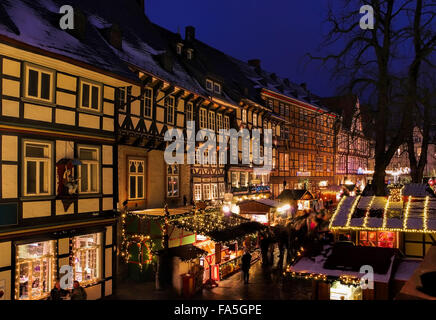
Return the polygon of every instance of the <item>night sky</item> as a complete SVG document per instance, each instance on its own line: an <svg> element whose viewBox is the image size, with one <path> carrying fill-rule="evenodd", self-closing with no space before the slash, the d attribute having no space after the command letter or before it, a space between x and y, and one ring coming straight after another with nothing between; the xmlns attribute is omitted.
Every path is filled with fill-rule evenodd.
<svg viewBox="0 0 436 320"><path fill-rule="evenodd" d="M151 21L175 32L180 31L183 37L186 25L193 25L196 29L196 38L228 54L245 61L257 58L261 59L263 69L277 74L282 77L287 77L298 84L306 82L309 90L320 96L331 96L335 94L336 86L334 82L330 80L330 73L317 62L310 62L305 55L309 53L316 54L325 34L328 30L325 22L328 0L222 0L218 1L202 0L146 0L146 13Z"/></svg>

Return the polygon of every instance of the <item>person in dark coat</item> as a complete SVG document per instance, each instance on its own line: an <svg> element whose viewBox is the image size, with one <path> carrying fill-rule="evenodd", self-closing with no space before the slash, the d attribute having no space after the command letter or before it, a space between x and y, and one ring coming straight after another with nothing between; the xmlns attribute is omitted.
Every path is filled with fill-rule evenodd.
<svg viewBox="0 0 436 320"><path fill-rule="evenodd" d="M55 287L51 290L50 295L50 300L62 300L63 297L67 296L68 292L67 290L61 289L60 282L58 279L55 284Z"/></svg>
<svg viewBox="0 0 436 320"><path fill-rule="evenodd" d="M244 280L244 284L248 284L249 280L249 272L251 265L251 258L252 258L251 254L249 254L248 249L242 257L242 268Z"/></svg>
<svg viewBox="0 0 436 320"><path fill-rule="evenodd" d="M262 234L260 242L260 245L262 257L262 264L263 266L267 266L268 264L268 256L269 240L266 235L267 234Z"/></svg>
<svg viewBox="0 0 436 320"><path fill-rule="evenodd" d="M87 298L87 294L85 290L80 284L78 281L74 281L73 286L72 294L71 296L71 300L86 300Z"/></svg>

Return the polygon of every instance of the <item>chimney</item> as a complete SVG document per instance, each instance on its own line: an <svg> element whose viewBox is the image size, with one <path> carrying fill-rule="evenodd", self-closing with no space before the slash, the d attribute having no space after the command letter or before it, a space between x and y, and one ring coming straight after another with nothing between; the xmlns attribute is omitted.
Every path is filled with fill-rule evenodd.
<svg viewBox="0 0 436 320"><path fill-rule="evenodd" d="M273 79L275 81L277 81L277 75L274 73L273 72L270 76L272 80Z"/></svg>
<svg viewBox="0 0 436 320"><path fill-rule="evenodd" d="M87 19L85 15L79 8L75 7L74 10L74 29L67 29L66 31L79 40L81 41L85 40Z"/></svg>
<svg viewBox="0 0 436 320"><path fill-rule="evenodd" d="M300 86L302 88L306 91L307 91L307 84L305 83L301 83Z"/></svg>
<svg viewBox="0 0 436 320"><path fill-rule="evenodd" d="M145 0L134 0L141 9L141 12L145 14Z"/></svg>
<svg viewBox="0 0 436 320"><path fill-rule="evenodd" d="M106 40L107 41L114 47L119 50L122 50L122 33L120 28L118 24L113 24L113 25L109 27L102 30L104 36Z"/></svg>
<svg viewBox="0 0 436 320"><path fill-rule="evenodd" d="M290 82L288 78L285 78L283 81L283 82L286 86L290 86Z"/></svg>
<svg viewBox="0 0 436 320"><path fill-rule="evenodd" d="M187 26L185 29L185 41L189 41L188 42L196 40L195 39L195 27L191 26Z"/></svg>
<svg viewBox="0 0 436 320"><path fill-rule="evenodd" d="M261 60L259 59L251 59L253 60L248 60L248 63L249 65L260 69L261 65Z"/></svg>

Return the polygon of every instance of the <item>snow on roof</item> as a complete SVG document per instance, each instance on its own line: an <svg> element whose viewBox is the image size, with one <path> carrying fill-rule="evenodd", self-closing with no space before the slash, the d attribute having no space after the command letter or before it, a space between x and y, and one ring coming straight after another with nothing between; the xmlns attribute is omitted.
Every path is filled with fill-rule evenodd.
<svg viewBox="0 0 436 320"><path fill-rule="evenodd" d="M408 281L412 276L415 271L420 265L422 262L422 260L414 260L408 259L400 262L394 274L394 279L397 280L404 281Z"/></svg>
<svg viewBox="0 0 436 320"><path fill-rule="evenodd" d="M412 197L410 203L408 201L392 202L391 200L386 208L387 201L387 197L375 197L370 209L370 213L366 220L366 224L364 224L367 211L370 202L373 197L369 197L361 196L359 202L355 210L351 212L352 207L355 197L347 197L341 201L335 213L332 217L331 224L331 229L341 229L345 230L357 227L364 230L379 229L391 230L396 231L434 233L436 232L436 200L431 197ZM347 223L350 214L354 214L348 226ZM427 210L424 208L427 201Z"/></svg>
<svg viewBox="0 0 436 320"><path fill-rule="evenodd" d="M403 196L423 197L430 196L434 196L434 192L431 189L427 184L414 183L410 183L410 184L405 185L403 190L402 191Z"/></svg>

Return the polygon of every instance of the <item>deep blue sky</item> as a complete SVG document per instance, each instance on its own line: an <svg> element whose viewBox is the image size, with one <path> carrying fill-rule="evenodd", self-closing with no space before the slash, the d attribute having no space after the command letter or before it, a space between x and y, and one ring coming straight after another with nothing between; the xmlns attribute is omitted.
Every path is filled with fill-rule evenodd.
<svg viewBox="0 0 436 320"><path fill-rule="evenodd" d="M179 30L184 37L185 26L192 25L196 28L196 38L224 52L242 60L257 58L261 59L262 68L298 83L306 82L309 90L316 94L323 96L335 95L336 85L330 78L329 72L314 62L307 65L308 60L304 55L309 52L316 54L324 36L327 31L325 22L328 0L218 0L146 0L146 14L152 21L175 32Z"/></svg>

